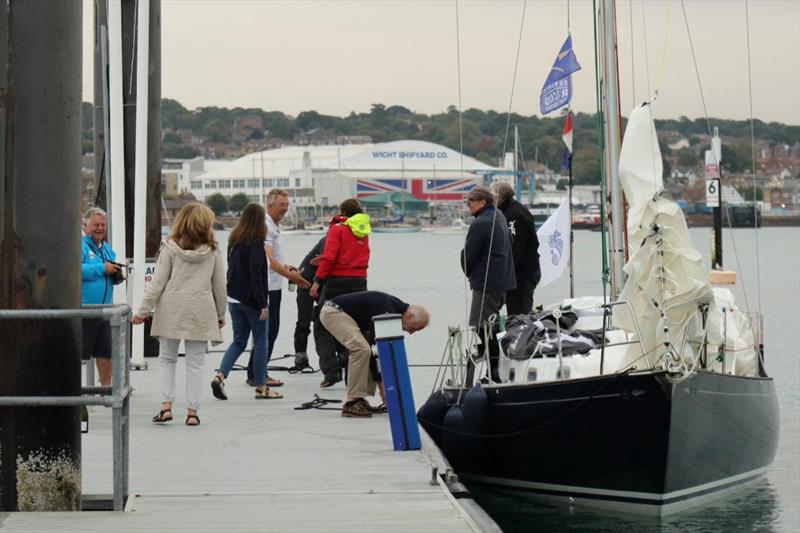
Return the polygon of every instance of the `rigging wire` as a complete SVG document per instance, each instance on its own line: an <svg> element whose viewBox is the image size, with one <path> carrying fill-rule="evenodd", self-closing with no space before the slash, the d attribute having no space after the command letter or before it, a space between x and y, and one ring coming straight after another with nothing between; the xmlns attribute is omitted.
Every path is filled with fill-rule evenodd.
<svg viewBox="0 0 800 533"><path fill-rule="evenodd" d="M645 63L645 69L647 90L647 94L650 95L652 94L650 87L649 70L649 55L647 41L648 34L647 29L645 11L644 2L641 2L641 9L642 21L644 49Z"/></svg>
<svg viewBox="0 0 800 533"><path fill-rule="evenodd" d="M134 10L133 17L133 36L131 40L131 48L130 71L128 92L129 96L133 94L133 86L135 74L136 74L135 63L137 59L136 54L137 50L138 34L139 29L138 22L138 4L139 0L136 0L133 10Z"/></svg>
<svg viewBox="0 0 800 533"><path fill-rule="evenodd" d="M706 103L693 43L692 35L689 24L685 6L685 0L681 0L681 5L684 19L694 67L700 95L709 138L713 137ZM750 313L749 303L742 270L735 239L733 234L732 219L727 204L723 201L720 208L725 210L728 221L728 226L731 238L737 268L741 274L742 290L745 302L745 307L748 314ZM715 160L717 157L712 145L712 153ZM722 187L722 180L720 171L720 187ZM715 162L719 165L719 161Z"/></svg>
<svg viewBox="0 0 800 533"><path fill-rule="evenodd" d="M456 15L456 28L457 74L458 96L458 119L459 141L460 167L460 179L464 180L464 161L463 138L462 109L461 70L460 39L459 4L458 0L455 1ZM464 275L464 296L465 322L468 322L469 316L469 305L468 296L469 290L467 277ZM464 239L466 244L466 232Z"/></svg>
<svg viewBox="0 0 800 533"><path fill-rule="evenodd" d="M665 24L661 58L656 79L656 85L654 98L656 97L662 83L665 66L665 62L668 46L669 26L672 8L672 2L670 1L667 5L667 14L665 18Z"/></svg>
<svg viewBox="0 0 800 533"><path fill-rule="evenodd" d="M527 1L523 1L523 7L520 25L516 55L511 87L503 147L501 157L505 154L508 142L511 111L513 103L521 44L523 33ZM477 323L479 328L483 320L483 310L485 301L486 289L488 282L488 275L491 263L491 259L497 214L499 209L496 205L492 217L492 231L490 235L488 257L484 277L484 281L481 293L481 305ZM488 357L488 348L486 351Z"/></svg>
<svg viewBox="0 0 800 533"><path fill-rule="evenodd" d="M503 148L500 158L504 157L507 147L509 132L511 111L513 102L520 53L527 1L528 0L523 1L523 9L521 18L515 62L512 80L511 90L508 107Z"/></svg>
<svg viewBox="0 0 800 533"><path fill-rule="evenodd" d="M760 265L759 239L758 222L758 209L756 191L755 143L754 136L754 120L753 111L751 57L750 34L749 5L749 1L745 0L747 56L748 84L749 109L750 117L751 156L752 170L753 194L754 225L755 249L757 297L759 315L762 311L761 304ZM763 331L758 333L763 336Z"/></svg>
<svg viewBox="0 0 800 533"><path fill-rule="evenodd" d="M635 55L633 21L633 0L629 0L630 45L631 55L631 75L632 97L632 102L631 109L635 108L637 104L636 95L636 88L635 81L636 77L635 72Z"/></svg>

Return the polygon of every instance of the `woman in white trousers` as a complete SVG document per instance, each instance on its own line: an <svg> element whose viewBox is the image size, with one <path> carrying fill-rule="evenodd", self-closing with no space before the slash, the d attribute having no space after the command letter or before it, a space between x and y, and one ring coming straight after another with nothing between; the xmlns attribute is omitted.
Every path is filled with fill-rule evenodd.
<svg viewBox="0 0 800 533"><path fill-rule="evenodd" d="M213 234L214 213L203 204L192 202L183 207L176 218L172 233L159 250L154 277L145 294L139 309L132 320L133 324L140 324L153 314L152 335L160 338L159 368L161 389L161 408L153 418L154 424L172 421L172 408L175 397L175 371L180 340L185 343L187 417L185 423L190 426L200 425L198 411L201 397L205 355L208 341L218 343L223 340L219 329L225 324L226 294L224 264Z"/></svg>

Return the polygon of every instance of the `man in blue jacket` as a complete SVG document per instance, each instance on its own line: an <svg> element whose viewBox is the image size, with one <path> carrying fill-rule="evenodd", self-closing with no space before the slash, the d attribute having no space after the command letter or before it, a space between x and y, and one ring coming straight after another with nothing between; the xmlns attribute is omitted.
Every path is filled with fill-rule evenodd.
<svg viewBox="0 0 800 533"><path fill-rule="evenodd" d="M471 214L475 217L469 228L461 256L461 266L468 278L472 294L469 325L476 327L482 340L481 346L485 348L488 344L493 377L496 379L497 361L499 350L493 334L487 343L484 333L484 324L494 315L498 315L505 302L507 292L516 288L516 280L507 221L503 213L496 209L494 203L494 196L490 190L484 187L476 187L467 194L466 201Z"/></svg>
<svg viewBox="0 0 800 533"><path fill-rule="evenodd" d="M113 286L122 281L124 273L119 265L115 263L116 254L105 240L107 229L107 216L105 211L97 207L89 207L83 215L84 235L82 239L82 304L111 304L113 299ZM102 319L83 319L83 356L85 360L95 358L101 386L110 386L112 369L111 358L111 335L110 324Z"/></svg>

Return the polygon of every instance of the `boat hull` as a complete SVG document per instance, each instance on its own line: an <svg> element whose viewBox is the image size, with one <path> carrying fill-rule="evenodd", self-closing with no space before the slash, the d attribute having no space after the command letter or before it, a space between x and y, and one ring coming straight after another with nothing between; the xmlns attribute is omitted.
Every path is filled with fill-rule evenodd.
<svg viewBox="0 0 800 533"><path fill-rule="evenodd" d="M749 378L697 371L684 381L674 382L667 372L660 372L626 373L557 382L485 387L486 418L479 431L464 431L460 439L420 415L420 423L444 445L443 451L459 474L466 479L586 504L652 514L668 514L761 476L775 457L779 432L778 407L772 378ZM458 393L450 391L445 398L454 403Z"/></svg>

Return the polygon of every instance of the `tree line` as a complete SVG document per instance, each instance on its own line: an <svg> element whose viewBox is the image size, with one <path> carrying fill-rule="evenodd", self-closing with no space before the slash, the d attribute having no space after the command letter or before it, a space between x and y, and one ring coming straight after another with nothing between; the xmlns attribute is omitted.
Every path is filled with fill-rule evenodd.
<svg viewBox="0 0 800 533"><path fill-rule="evenodd" d="M192 157L200 154L200 147L186 140L178 133L186 129L203 142L235 145L251 139L279 139L289 145L300 135L317 130L331 136L368 136L376 143L407 139L434 142L464 153L488 164L498 165L504 151L512 151L514 126L518 128L522 159L528 163L537 162L556 172L560 172L564 155L564 146L561 139L564 123L564 115L543 118L512 113L510 117L503 112L470 108L460 114L455 106L450 106L445 112L429 115L418 113L399 105L372 104L369 112L353 113L343 117L322 114L316 111L304 111L293 117L282 112L251 108L201 107L191 111L174 99L162 99L162 156L167 157ZM752 162L750 146L750 121L692 119L681 117L677 119L656 120L656 128L660 133L673 132L689 140L690 146L673 153L662 141L662 153L681 167L699 166L705 145L700 140L708 135L709 126L717 126L724 137L723 167L731 173L746 170ZM573 116L573 174L577 184L597 184L600 175L598 127L595 114L578 113ZM794 144L800 140L800 127L755 120L754 129L756 139L773 144ZM236 138L234 125L242 118L258 116L262 127L250 129L247 139ZM91 104L85 104L84 123L86 128L86 105L90 114L88 124L91 129Z"/></svg>

